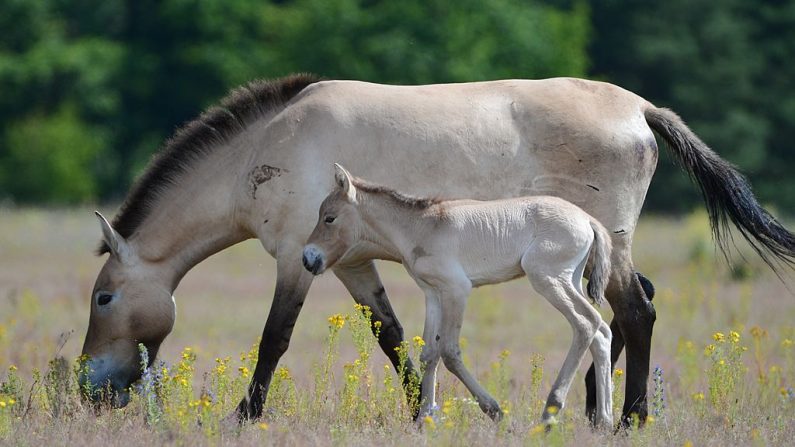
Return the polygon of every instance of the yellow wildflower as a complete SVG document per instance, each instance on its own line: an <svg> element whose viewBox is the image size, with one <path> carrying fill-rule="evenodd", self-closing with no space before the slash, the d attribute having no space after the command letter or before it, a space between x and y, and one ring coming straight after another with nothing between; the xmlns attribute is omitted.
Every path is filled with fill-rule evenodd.
<svg viewBox="0 0 795 447"><path fill-rule="evenodd" d="M17 368L14 364L10 365L8 369L10 370L8 371L12 371L12 372L17 370Z"/></svg>
<svg viewBox="0 0 795 447"><path fill-rule="evenodd" d="M11 398L9 398L8 403L8 405L14 405L16 403L15 399Z"/></svg>
<svg viewBox="0 0 795 447"><path fill-rule="evenodd" d="M646 423L650 425L654 423L655 421L655 420L654 416L650 415L649 414L646 418Z"/></svg>
<svg viewBox="0 0 795 447"><path fill-rule="evenodd" d="M4 401L0 401L0 408L5 408L6 406L6 402Z"/></svg>
<svg viewBox="0 0 795 447"><path fill-rule="evenodd" d="M738 343L740 339L740 335L738 332L734 331L730 331L729 335L731 343Z"/></svg>
<svg viewBox="0 0 795 447"><path fill-rule="evenodd" d="M779 391L780 391L780 393L783 397L787 397L789 393L787 388L783 387L781 387Z"/></svg>
<svg viewBox="0 0 795 447"><path fill-rule="evenodd" d="M706 346L704 351L704 355L709 355L715 350L716 346L714 344L710 344Z"/></svg>
<svg viewBox="0 0 795 447"><path fill-rule="evenodd" d="M419 348L423 347L426 344L421 336L416 336L414 337L413 338L413 342L416 347Z"/></svg>
<svg viewBox="0 0 795 447"><path fill-rule="evenodd" d="M683 445L683 447L693 447L693 445L692 441L688 440L687 439Z"/></svg>
<svg viewBox="0 0 795 447"><path fill-rule="evenodd" d="M767 331L757 326L755 326L751 328L750 332L753 337L759 339L767 336Z"/></svg>
<svg viewBox="0 0 795 447"><path fill-rule="evenodd" d="M380 329L382 325L382 322L379 320L377 320L373 322L373 326L377 329Z"/></svg>
<svg viewBox="0 0 795 447"><path fill-rule="evenodd" d="M435 430L436 429L436 425L434 420L433 419L430 415L426 416L425 415L424 421L425 425L431 430Z"/></svg>
<svg viewBox="0 0 795 447"><path fill-rule="evenodd" d="M548 406L546 410L548 414L553 415L557 414L559 409L557 406Z"/></svg>
<svg viewBox="0 0 795 447"><path fill-rule="evenodd" d="M529 431L529 436L533 436L541 434L545 432L545 427L543 424L539 424L535 426Z"/></svg>
<svg viewBox="0 0 795 447"><path fill-rule="evenodd" d="M262 430L267 430L269 429L269 425L268 424L264 422L260 422L258 425L258 428Z"/></svg>
<svg viewBox="0 0 795 447"><path fill-rule="evenodd" d="M793 346L793 344L795 344L792 339L787 339L789 338L785 339L781 342L782 347L786 348L789 347Z"/></svg>
<svg viewBox="0 0 795 447"><path fill-rule="evenodd" d="M442 407L442 410L441 410L443 414L448 415L452 410L452 401L450 400L445 400Z"/></svg>
<svg viewBox="0 0 795 447"><path fill-rule="evenodd" d="M277 376L282 380L286 380L290 379L290 374L289 370L285 367L280 367L276 372Z"/></svg>
<svg viewBox="0 0 795 447"><path fill-rule="evenodd" d="M717 342L723 342L725 339L725 335L721 332L717 332L713 334L712 338Z"/></svg>
<svg viewBox="0 0 795 447"><path fill-rule="evenodd" d="M250 370L246 367L244 366L240 366L238 369L238 370L240 374L243 378L247 378L250 374Z"/></svg>
<svg viewBox="0 0 795 447"><path fill-rule="evenodd" d="M330 327L338 329L340 329L344 326L345 322L345 317L340 314L336 314L329 317L328 320Z"/></svg>
<svg viewBox="0 0 795 447"><path fill-rule="evenodd" d="M695 401L703 401L705 397L704 393L700 392L697 392L692 394L692 399Z"/></svg>
<svg viewBox="0 0 795 447"><path fill-rule="evenodd" d="M619 368L616 368L614 372L614 374L616 377L620 377L623 376L624 372L623 369Z"/></svg>

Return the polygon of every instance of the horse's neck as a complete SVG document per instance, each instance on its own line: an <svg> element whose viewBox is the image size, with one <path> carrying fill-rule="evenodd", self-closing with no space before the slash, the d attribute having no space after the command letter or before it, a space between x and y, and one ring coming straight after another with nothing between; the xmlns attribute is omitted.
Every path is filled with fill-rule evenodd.
<svg viewBox="0 0 795 447"><path fill-rule="evenodd" d="M384 197L377 194L366 193L361 196L362 203L359 208L366 227L362 236L369 242L375 244L395 259L403 259L409 254L422 235L425 226L429 225L430 218L424 214L422 210L413 209L397 203L388 197Z"/></svg>
<svg viewBox="0 0 795 447"><path fill-rule="evenodd" d="M175 183L162 193L141 225L130 239L138 256L148 262L160 264L173 274L173 289L192 267L213 254L250 237L251 233L241 223L238 207L242 192L240 180L241 156L219 149L191 167L177 179Z"/></svg>

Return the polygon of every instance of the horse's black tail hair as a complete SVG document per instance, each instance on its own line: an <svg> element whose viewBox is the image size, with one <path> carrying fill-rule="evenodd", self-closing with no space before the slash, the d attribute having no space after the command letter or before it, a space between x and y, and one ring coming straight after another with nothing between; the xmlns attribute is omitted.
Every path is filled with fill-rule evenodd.
<svg viewBox="0 0 795 447"><path fill-rule="evenodd" d="M795 236L785 228L758 203L747 180L737 170L732 164L722 159L694 134L676 113L664 108L656 108L652 106L645 110L645 117L650 127L665 139L676 160L699 186L705 201L714 239L728 261L730 259L729 250L732 238L728 225L730 220L762 259L779 275L778 267L783 264L791 268L795 266Z"/></svg>

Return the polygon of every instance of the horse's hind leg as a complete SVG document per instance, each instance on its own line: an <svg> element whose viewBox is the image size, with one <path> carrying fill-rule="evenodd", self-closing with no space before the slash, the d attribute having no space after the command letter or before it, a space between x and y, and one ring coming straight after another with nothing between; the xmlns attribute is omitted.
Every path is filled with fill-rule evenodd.
<svg viewBox="0 0 795 447"><path fill-rule="evenodd" d="M373 326L373 331L378 337L379 345L397 371L399 371L400 363L400 357L395 348L400 347L404 339L404 331L399 321L395 315L373 261L368 261L353 265L338 266L333 269L334 274L338 277L357 303L369 307L372 313L372 322L380 322L380 328ZM410 359L406 358L402 380L404 388L408 392L411 385L419 382L419 376ZM415 419L419 413L416 408L413 415Z"/></svg>
<svg viewBox="0 0 795 447"><path fill-rule="evenodd" d="M238 406L236 412L240 420L260 418L262 410L273 374L279 360L288 348L293 329L312 281L313 276L302 267L300 260L300 245L296 245L296 249L291 252L291 256L286 254L277 258L277 277L274 297L271 307L263 332L259 347L258 359L247 394Z"/></svg>

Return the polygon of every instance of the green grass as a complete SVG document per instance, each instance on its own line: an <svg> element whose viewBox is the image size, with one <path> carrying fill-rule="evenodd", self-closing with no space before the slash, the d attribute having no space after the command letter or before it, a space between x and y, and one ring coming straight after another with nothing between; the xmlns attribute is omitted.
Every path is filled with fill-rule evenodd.
<svg viewBox="0 0 795 447"><path fill-rule="evenodd" d="M703 212L682 219L648 218L638 228L634 250L636 266L657 286L655 334L649 388L651 418L645 429L617 435L589 430L583 414L583 366L556 429L546 435L538 424L543 402L571 341L569 325L523 280L475 290L470 300L461 337L465 361L507 412L502 423L494 424L482 413L463 386L440 366L437 416L415 425L409 421L409 404L393 369L370 333L370 322L331 274L316 280L294 332L291 345L275 375L263 420L239 427L227 418L242 396L256 361L256 338L261 332L273 290L275 265L255 242L243 243L212 258L191 271L176 292L178 310L175 330L163 345L157 362L127 408L96 413L81 402L75 376L88 317L88 296L103 259L91 255L100 234L91 211L1 210L0 228L0 444L24 445L267 444L355 445L460 444L539 445L611 444L630 445L787 445L795 434L795 299L791 272L785 285L742 246L748 263L730 270L714 252ZM380 270L393 305L406 330L405 355L417 359L425 307L421 293L398 264L381 263ZM623 399L623 359L614 375L617 416Z"/></svg>

